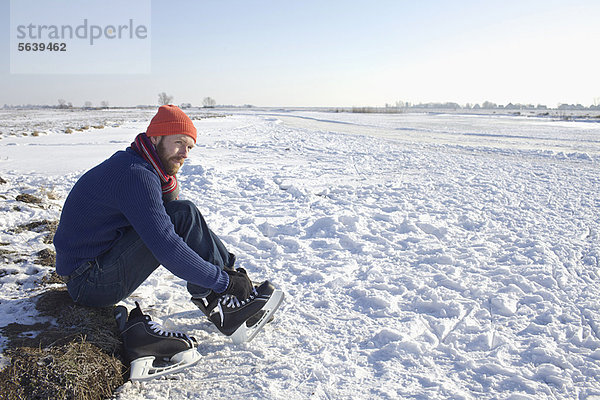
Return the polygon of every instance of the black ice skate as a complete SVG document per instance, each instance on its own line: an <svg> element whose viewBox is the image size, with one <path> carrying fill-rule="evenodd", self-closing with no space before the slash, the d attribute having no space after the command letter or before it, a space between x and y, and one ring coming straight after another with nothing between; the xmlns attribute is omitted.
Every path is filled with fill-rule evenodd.
<svg viewBox="0 0 600 400"><path fill-rule="evenodd" d="M200 358L197 348L197 344L195 339L182 333L165 331L160 325L152 321L149 315L144 315L137 301L136 306L129 315L127 309L123 306L117 306L113 312L124 343L125 356L130 363L130 379L133 381L146 380L177 372L198 362Z"/></svg>
<svg viewBox="0 0 600 400"><path fill-rule="evenodd" d="M268 280L253 289L249 298L241 301L234 296L228 295L220 295L212 293L207 298L192 298L192 300L217 328L224 334L230 337L235 344L251 341L270 319L283 300L285 293L276 289Z"/></svg>

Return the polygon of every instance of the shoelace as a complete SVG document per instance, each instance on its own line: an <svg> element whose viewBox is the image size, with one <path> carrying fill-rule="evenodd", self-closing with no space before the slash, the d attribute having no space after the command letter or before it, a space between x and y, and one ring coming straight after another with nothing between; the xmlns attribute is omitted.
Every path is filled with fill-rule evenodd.
<svg viewBox="0 0 600 400"><path fill-rule="evenodd" d="M218 305L218 311L220 315L221 325L222 327L224 324L224 317L223 306L234 309L245 305L255 299L258 294L256 287L253 287L251 294L248 298L240 302L236 296L232 295L225 295L219 300Z"/></svg>
<svg viewBox="0 0 600 400"><path fill-rule="evenodd" d="M179 332L167 331L159 324L153 321L149 320L148 321L148 325L151 330L155 333L161 336L169 337L173 337L187 339L189 338L183 333Z"/></svg>
<svg viewBox="0 0 600 400"><path fill-rule="evenodd" d="M242 306L248 303L254 299L258 294L256 287L253 287L252 291L247 299L240 301L236 296L232 295L226 295L222 297L220 303L224 305L229 308L237 308Z"/></svg>

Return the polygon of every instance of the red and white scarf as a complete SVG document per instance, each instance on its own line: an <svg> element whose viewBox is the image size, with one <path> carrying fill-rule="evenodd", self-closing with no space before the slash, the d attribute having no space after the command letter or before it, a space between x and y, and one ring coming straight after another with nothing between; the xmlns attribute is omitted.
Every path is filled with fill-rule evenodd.
<svg viewBox="0 0 600 400"><path fill-rule="evenodd" d="M145 133L141 133L136 136L135 141L131 144L131 148L148 162L149 162L157 173L161 181L161 186L164 203L177 199L180 191L176 177L176 176L167 175L164 170L162 163L156 151L155 147Z"/></svg>

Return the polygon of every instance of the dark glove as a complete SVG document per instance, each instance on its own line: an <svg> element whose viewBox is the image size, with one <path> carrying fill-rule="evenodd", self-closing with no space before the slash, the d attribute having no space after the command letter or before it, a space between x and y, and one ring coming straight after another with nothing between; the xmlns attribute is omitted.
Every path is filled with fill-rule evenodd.
<svg viewBox="0 0 600 400"><path fill-rule="evenodd" d="M249 298L252 291L253 287L252 283L247 275L246 271L242 268L235 270L230 270L226 269L225 271L229 276L229 284L226 290L222 294L228 294L234 296L241 301Z"/></svg>

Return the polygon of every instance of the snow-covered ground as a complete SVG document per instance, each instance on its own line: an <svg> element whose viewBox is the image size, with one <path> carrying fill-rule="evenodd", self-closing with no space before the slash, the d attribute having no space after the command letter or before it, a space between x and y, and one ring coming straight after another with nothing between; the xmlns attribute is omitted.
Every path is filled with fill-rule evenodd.
<svg viewBox="0 0 600 400"><path fill-rule="evenodd" d="M203 318L188 298L184 283L161 268L125 303L131 307L134 300L166 327L191 333L199 339L202 362L174 378L138 384L127 383L119 390L118 399L422 399L600 399L600 124L525 117L430 114L391 115L237 110L226 118L195 120L200 135L197 146L181 172L182 197L194 201L253 279L270 279L288 295L276 317L254 341L235 347ZM27 220L58 219L62 202L77 178L86 170L127 145L145 128L154 111L129 111L110 119L110 111L89 112L89 118L119 120L118 124L67 134L59 132L70 124L68 112L48 122L50 133L24 137L4 134L0 142L0 176L8 182L2 185L1 247L26 256L44 248L41 233L10 231ZM0 275L0 326L13 321L30 322L38 318L24 300L39 290L33 282L47 271L31 261L12 262L9 256ZM37 118L34 111L17 123L9 110L0 112L1 121L14 123L11 132L32 131ZM42 205L26 204L13 199L22 192L44 197Z"/></svg>

